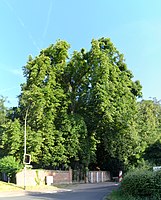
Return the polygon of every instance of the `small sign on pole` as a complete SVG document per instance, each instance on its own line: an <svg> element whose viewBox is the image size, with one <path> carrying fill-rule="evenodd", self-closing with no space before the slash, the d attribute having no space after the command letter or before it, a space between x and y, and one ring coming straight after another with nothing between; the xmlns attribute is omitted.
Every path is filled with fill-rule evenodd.
<svg viewBox="0 0 161 200"><path fill-rule="evenodd" d="M156 171L161 170L161 166L155 166L157 167L153 167L153 171Z"/></svg>
<svg viewBox="0 0 161 200"><path fill-rule="evenodd" d="M31 155L29 154L25 154L24 157L24 164L30 164L31 160Z"/></svg>

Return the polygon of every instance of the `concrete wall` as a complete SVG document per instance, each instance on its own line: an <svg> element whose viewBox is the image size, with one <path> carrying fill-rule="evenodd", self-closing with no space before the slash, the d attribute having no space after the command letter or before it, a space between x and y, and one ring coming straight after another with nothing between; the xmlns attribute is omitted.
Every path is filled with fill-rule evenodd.
<svg viewBox="0 0 161 200"><path fill-rule="evenodd" d="M65 171L53 170L43 170L37 169L39 170L33 169L26 169L26 183L25 185L28 186L42 185L46 184L47 180L52 183L53 181L53 184L66 183L72 183L72 170ZM18 186L22 186L24 185L25 175L24 170L22 170L22 171L16 174L16 183Z"/></svg>

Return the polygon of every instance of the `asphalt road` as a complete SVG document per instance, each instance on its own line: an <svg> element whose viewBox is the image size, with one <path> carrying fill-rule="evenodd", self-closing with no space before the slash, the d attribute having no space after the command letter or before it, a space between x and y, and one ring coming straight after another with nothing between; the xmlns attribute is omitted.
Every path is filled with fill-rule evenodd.
<svg viewBox="0 0 161 200"><path fill-rule="evenodd" d="M20 196L1 197L0 196L0 200L22 200L101 200L107 195L114 189L118 187L113 184L92 184L85 187L86 186L82 187L82 186L71 189L71 191L63 191L54 193L52 190L50 193L50 191L42 193L30 192L26 193L26 195Z"/></svg>

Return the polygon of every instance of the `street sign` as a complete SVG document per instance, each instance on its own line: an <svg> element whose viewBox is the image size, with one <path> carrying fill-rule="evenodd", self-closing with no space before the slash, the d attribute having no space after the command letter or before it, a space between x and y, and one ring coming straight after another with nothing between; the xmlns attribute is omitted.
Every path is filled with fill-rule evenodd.
<svg viewBox="0 0 161 200"><path fill-rule="evenodd" d="M155 166L157 167L153 167L153 171L156 171L161 170L161 166Z"/></svg>

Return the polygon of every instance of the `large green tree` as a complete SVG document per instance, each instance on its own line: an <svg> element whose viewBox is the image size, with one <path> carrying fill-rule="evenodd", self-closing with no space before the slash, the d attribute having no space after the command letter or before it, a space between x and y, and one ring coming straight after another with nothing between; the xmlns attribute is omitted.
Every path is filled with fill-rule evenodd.
<svg viewBox="0 0 161 200"><path fill-rule="evenodd" d="M39 56L34 59L30 57L28 62L24 69L24 74L27 82L22 85L22 91L19 100L19 108L22 114L21 119L26 119L27 125L27 152L31 154L33 163L34 163L42 167L48 167L66 165L72 160L79 160L83 153L82 147L85 143L87 136L86 124L84 122L82 117L69 111L69 107L73 104L69 94L70 90L67 86L65 73L67 70L67 64L69 44L64 41L59 41L54 45L52 45L48 48L41 51Z"/></svg>
<svg viewBox="0 0 161 200"><path fill-rule="evenodd" d="M141 86L139 81L134 81L132 72L128 69L123 56L108 38L101 38L91 42L91 47L88 52L84 49L74 51L70 58L68 52L70 45L64 41L57 41L56 43L41 51L39 55L34 58L30 56L26 65L23 70L26 81L21 87L21 93L19 97L19 104L17 109L13 109L9 116L11 120L7 123L3 138L3 146L10 155L16 154L19 159L22 155L23 147L23 138L19 144L19 151L15 145L15 139L23 136L23 131L26 121L27 129L27 153L32 154L32 162L35 167L49 167L66 165L87 167L93 163L103 169L111 169L110 166L120 169L129 166L134 166L138 164L144 151L150 144L150 140L154 139L159 132L156 128L160 122L153 115L154 111L153 106L145 102L137 102L138 98L141 97ZM6 142L11 135L12 141ZM147 108L147 115L143 114ZM17 137L14 136L17 130Z"/></svg>
<svg viewBox="0 0 161 200"><path fill-rule="evenodd" d="M137 131L136 125L137 103L137 98L141 96L141 86L139 81L134 82L132 73L127 68L123 54L120 54L110 40L106 38L102 38L98 40L92 40L90 52L85 52L84 48L79 52L75 52L69 64L71 95L72 103L71 107L72 111L78 113L84 117L87 127L89 136L94 136L97 143L97 152L98 164L103 167L107 164L109 160L114 158L127 165L129 164L129 158L135 154L139 137Z"/></svg>

